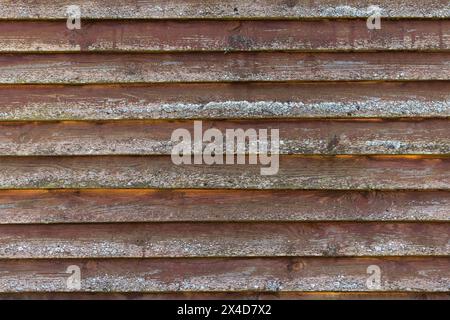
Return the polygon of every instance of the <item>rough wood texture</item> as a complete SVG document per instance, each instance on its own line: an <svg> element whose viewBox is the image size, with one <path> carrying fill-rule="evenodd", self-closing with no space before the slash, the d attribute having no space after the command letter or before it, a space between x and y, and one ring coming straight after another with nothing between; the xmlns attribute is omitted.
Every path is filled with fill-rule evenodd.
<svg viewBox="0 0 450 320"><path fill-rule="evenodd" d="M201 189L216 188L247 189L333 189L338 190L361 189L379 189L390 190L403 189L414 190L439 189L448 190L450 186L450 157L402 156L285 156L280 156L279 171L276 175L261 175L261 165L174 165L170 156L75 156L67 157L0 157L0 189L49 188L195 188Z"/></svg>
<svg viewBox="0 0 450 320"><path fill-rule="evenodd" d="M87 120L122 119L195 119L278 118L361 117L450 117L450 81L427 81L425 82L395 82L373 83L356 82L312 83L264 83L168 84L136 85L97 85L75 86L8 85L0 86L0 120Z"/></svg>
<svg viewBox="0 0 450 320"><path fill-rule="evenodd" d="M138 189L114 189L102 190L83 189L79 190L0 190L0 224L80 223L136 222L243 221L450 221L450 193L445 191L395 191L391 192L323 191L297 191L289 190L275 191L253 190L160 190Z"/></svg>
<svg viewBox="0 0 450 320"><path fill-rule="evenodd" d="M0 21L0 52L95 51L179 51L290 50L315 50L324 51L347 50L450 50L450 20L435 21L429 20L383 20L382 29L373 31L367 28L365 19L358 20L268 21L133 21L126 20L112 21L84 21L80 30L68 30L65 21Z"/></svg>
<svg viewBox="0 0 450 320"><path fill-rule="evenodd" d="M398 82L370 83L353 82L341 83L261 83L173 84L127 85L51 86L29 85L18 86L10 85L0 86L0 120L85 120L120 119L192 119L281 118L370 117L450 117L450 82L442 82L429 81L425 82Z"/></svg>
<svg viewBox="0 0 450 320"><path fill-rule="evenodd" d="M294 0L261 0L251 1L233 0L227 1L211 0L161 0L79 0L75 2L71 0L20 0L14 1L0 0L0 18L7 19L24 19L39 18L44 19L55 18L62 19L66 18L67 6L77 4L81 9L82 17L89 18L154 18L158 19L187 18L278 18L282 19L289 18L316 18L353 17L366 17L374 13L372 6L378 7L382 16L398 18L411 17L450 18L449 4L447 0L413 0L406 2L402 1L382 0L375 1L369 0L348 0L344 2L337 0L302 1Z"/></svg>
<svg viewBox="0 0 450 320"><path fill-rule="evenodd" d="M94 83L193 82L270 81L315 81L352 80L448 80L450 73L450 53L431 53L425 54L414 52L352 53L324 53L254 52L225 54L220 53L176 53L132 54L128 53L92 54L87 53L57 54L0 54L0 84L27 84L40 83L44 84L57 83L77 84Z"/></svg>
<svg viewBox="0 0 450 320"><path fill-rule="evenodd" d="M256 292L171 292L165 293L161 292L157 293L120 293L116 292L112 293L95 292L60 292L56 293L52 292L6 293L0 293L0 300L105 300L204 300L276 300L280 299L285 300L385 300L450 300L450 293L438 292L337 292Z"/></svg>
<svg viewBox="0 0 450 320"><path fill-rule="evenodd" d="M305 223L292 222L286 223L206 223L94 224L31 226L0 225L0 258L138 258L161 257L214 257L299 256L450 256L450 223L352 223L348 222L318 223L309 222Z"/></svg>
<svg viewBox="0 0 450 320"><path fill-rule="evenodd" d="M377 1L363 0L257 0L251 1L185 0L0 0L0 241L0 298L95 298L128 299L207 298L369 299L374 298L450 299L450 4L448 0ZM174 129L185 128L193 132L194 119L203 120L203 129L280 129L280 163L271 155L275 175L263 175L270 164L218 165L197 164L176 166L169 155L175 143L170 141ZM69 5L80 5L82 29L70 31L66 24L66 10ZM67 286L68 266L81 267L81 290L74 292ZM381 288L368 288L371 265L381 269ZM368 30L366 23L367 16L381 14L381 30Z"/></svg>
<svg viewBox="0 0 450 320"><path fill-rule="evenodd" d="M76 259L36 260L0 260L0 292L61 292L68 291L66 284L69 274L65 273L68 266L77 264L81 269L81 291L86 292L190 292L205 291L218 292L249 291L266 292L315 291L367 292L368 266L377 265L381 270L381 292L400 291L427 292L448 292L450 277L450 258L433 258L404 257L398 258L251 258L219 259L215 258L203 259L103 259L80 260Z"/></svg>
<svg viewBox="0 0 450 320"><path fill-rule="evenodd" d="M448 120L402 121L371 120L359 121L244 121L227 121L221 122L201 121L202 133L209 128L219 129L223 134L228 130L279 130L280 144L280 154L429 154L450 154L450 128ZM0 152L0 156L21 155L147 155L170 155L174 146L180 142L171 142L171 135L176 129L183 128L190 132L193 140L195 121L122 121L101 123L83 122L38 123L20 122L0 123ZM247 145L244 152L250 152ZM211 142L204 142L204 146Z"/></svg>

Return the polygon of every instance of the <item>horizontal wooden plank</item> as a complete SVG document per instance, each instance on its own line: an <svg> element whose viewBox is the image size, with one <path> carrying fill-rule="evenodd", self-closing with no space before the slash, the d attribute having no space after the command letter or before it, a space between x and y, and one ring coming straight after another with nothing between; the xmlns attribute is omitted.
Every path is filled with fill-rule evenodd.
<svg viewBox="0 0 450 320"><path fill-rule="evenodd" d="M383 17L421 17L444 18L450 17L448 0L411 0L406 3L397 1L379 0L375 3L369 0L348 0L344 3L338 0L302 1L270 0L243 1L233 0L226 1L210 0L206 3L201 0L126 0L79 0L75 2L70 0L45 0L35 1L19 0L12 2L8 0L0 0L0 18L7 19L27 19L38 18L45 19L66 18L67 7L75 4L80 6L82 17L89 18L154 18L158 19L173 18L285 18L350 17L367 17L374 12L373 6L380 10Z"/></svg>
<svg viewBox="0 0 450 320"><path fill-rule="evenodd" d="M219 188L242 189L333 189L337 190L360 189L381 189L390 190L401 189L416 190L437 189L448 190L450 186L450 157L402 156L281 156L279 160L279 171L273 175L261 175L261 168L271 166L250 165L247 160L245 165L199 165L193 164L175 165L170 156L62 156L58 157L0 157L0 189L59 188L194 188L198 189ZM271 164L276 169L275 155Z"/></svg>
<svg viewBox="0 0 450 320"><path fill-rule="evenodd" d="M78 190L0 190L0 224L79 223L124 222L241 221L450 221L450 193L445 191L409 191L379 192L337 191L299 191L289 190L275 191L253 190L160 190L138 189L109 189L105 190L82 189Z"/></svg>
<svg viewBox="0 0 450 320"><path fill-rule="evenodd" d="M239 21L177 21L133 20L100 21L84 20L81 30L68 30L65 21L0 21L0 52L41 52L56 51L60 52L99 51L199 51L308 50L331 51L342 50L450 50L450 20L383 20L382 29L373 31L367 28L365 18L356 20L333 20L289 21L284 20L254 21L243 20Z"/></svg>
<svg viewBox="0 0 450 320"><path fill-rule="evenodd" d="M450 300L450 293L438 292L175 292L165 293L161 292L157 293L115 293L91 292L27 292L23 293L0 293L0 300L280 300L366 300Z"/></svg>
<svg viewBox="0 0 450 320"><path fill-rule="evenodd" d="M236 257L249 256L253 257L290 256L450 256L450 223L381 223L375 222L357 223L351 222L315 223L311 222L303 223L298 222L280 223L193 223L109 224L41 225L0 225L0 258L117 258L172 257Z"/></svg>
<svg viewBox="0 0 450 320"><path fill-rule="evenodd" d="M409 121L367 120L363 121L344 121L340 120L326 121L222 121L218 122L210 121L129 121L96 123L90 122L33 122L20 122L0 123L0 156L20 155L170 155L173 149L180 141L171 141L172 133L179 128L190 131L192 142L194 138L194 126L201 126L203 133L209 128L219 129L225 137L226 130L255 130L259 134L260 130L279 130L279 154L450 154L450 121L445 119L435 120ZM227 139L223 138L223 152L227 153L225 143ZM246 144L244 153L253 153ZM210 144L210 140L203 142L203 148Z"/></svg>
<svg viewBox="0 0 450 320"><path fill-rule="evenodd" d="M136 85L97 85L77 86L5 85L0 87L0 120L72 120L141 119L190 119L283 118L368 117L450 117L450 82L438 81L424 82L387 82L381 83L341 82L327 83L262 83L168 84Z"/></svg>
<svg viewBox="0 0 450 320"><path fill-rule="evenodd" d="M450 258L428 258L405 257L401 258L249 258L221 259L217 258L203 259L108 259L80 260L76 259L38 260L0 260L0 292L56 292L75 291L67 288L67 280L70 274L66 273L67 268L72 265L80 266L81 275L81 292L186 292L208 291L215 292L231 292L250 291L265 292L318 291L367 292L368 267L372 265L379 266L381 273L381 289L375 291L387 292L391 291L440 292L448 292L450 277Z"/></svg>
<svg viewBox="0 0 450 320"><path fill-rule="evenodd" d="M192 82L273 81L320 81L347 80L449 80L450 72L450 53L429 53L425 54L416 52L311 53L276 52L207 53L125 53L121 54L115 53L102 54L88 53L56 54L0 54L0 84L27 84L40 83L44 84L59 83L75 84L92 83L135 83Z"/></svg>

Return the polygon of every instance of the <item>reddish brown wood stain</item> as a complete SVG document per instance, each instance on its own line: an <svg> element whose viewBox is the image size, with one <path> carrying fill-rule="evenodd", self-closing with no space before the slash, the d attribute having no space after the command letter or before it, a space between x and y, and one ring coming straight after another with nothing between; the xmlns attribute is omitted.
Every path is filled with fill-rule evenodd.
<svg viewBox="0 0 450 320"><path fill-rule="evenodd" d="M254 120L232 121L202 121L203 132L209 128L216 128L223 132L240 129L247 130L275 129L279 130L281 154L399 154L450 154L450 128L446 119L439 120L408 121L376 120L355 121L331 120L323 121ZM101 122L50 122L20 122L0 123L0 131L4 132L4 136L0 137L0 155L124 155L170 155L174 144L171 140L171 133L178 128L186 129L194 136L194 121L144 121Z"/></svg>
<svg viewBox="0 0 450 320"><path fill-rule="evenodd" d="M126 51L239 51L312 50L325 51L348 50L368 51L373 50L450 50L450 22L446 20L438 21L416 20L384 20L382 29L377 34L366 28L366 20L342 20L288 21L283 20L267 21L178 21L174 20L160 21L95 21L83 20L83 29L72 31L67 29L64 21L42 22L29 21L0 22L0 30L5 31L0 36L0 51L6 52L11 51Z"/></svg>
<svg viewBox="0 0 450 320"><path fill-rule="evenodd" d="M349 0L344 7L339 0L301 1L269 0L240 1L158 0L79 0L83 10L82 29L69 31L63 14L70 1L0 1L0 242L0 299L281 299L450 299L450 26L448 0L377 1L383 9L382 29L368 31L365 19L369 14L367 0ZM204 129L280 129L280 168L277 175L261 176L259 165L176 165L170 160L172 131L181 127L193 131L194 120L202 120ZM67 286L67 266L78 265L82 276L81 288L72 293ZM367 286L368 266L378 266L382 274L381 287L373 291Z"/></svg>
<svg viewBox="0 0 450 320"><path fill-rule="evenodd" d="M5 190L0 193L0 223L5 224L70 223L117 222L161 222L242 221L378 221L449 221L448 207L450 206L450 198L447 191L343 191L327 190L323 191L291 190L202 190L184 189L180 190L140 189L123 189L37 190Z"/></svg>

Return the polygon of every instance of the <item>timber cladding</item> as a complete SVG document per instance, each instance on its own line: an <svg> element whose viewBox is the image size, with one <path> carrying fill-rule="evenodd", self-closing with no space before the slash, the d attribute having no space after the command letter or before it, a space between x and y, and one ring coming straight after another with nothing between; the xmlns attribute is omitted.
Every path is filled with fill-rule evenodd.
<svg viewBox="0 0 450 320"><path fill-rule="evenodd" d="M210 0L99 0L0 1L0 298L181 299L190 298L379 299L450 299L450 5L448 0L372 1ZM250 164L251 143L244 145L245 164L173 163L173 133L180 129L193 136L199 122L204 131L250 130L279 133L278 168L275 174L261 174L261 165ZM380 28L369 28L368 19L379 9ZM74 4L81 15L67 17Z"/></svg>

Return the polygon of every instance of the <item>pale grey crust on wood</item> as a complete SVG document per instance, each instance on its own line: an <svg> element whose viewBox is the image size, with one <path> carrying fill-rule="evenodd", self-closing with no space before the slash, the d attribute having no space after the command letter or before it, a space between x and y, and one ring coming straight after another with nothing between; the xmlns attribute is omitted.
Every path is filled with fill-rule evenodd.
<svg viewBox="0 0 450 320"><path fill-rule="evenodd" d="M444 292L362 292L322 292L314 291L308 292L296 291L284 292L280 291L272 292L255 291L241 292L224 291L222 292L195 292L191 291L181 292L176 292L26 292L22 293L14 292L4 293L0 292L0 299L5 300L107 300L202 300L302 300L402 300L450 300L450 293Z"/></svg>
<svg viewBox="0 0 450 320"><path fill-rule="evenodd" d="M405 292L447 294L450 289L450 240L449 209L450 173L448 130L450 78L448 23L450 8L448 0L379 1L374 9L370 0L323 0L315 1L279 0L231 1L207 0L81 0L82 31L65 31L67 0L15 1L0 0L0 122L0 198L0 293L68 292L66 268L73 264L81 268L81 292L164 293L209 292L289 294L293 292L367 292L368 266L379 266L382 282L377 294ZM165 122L160 120L211 118L207 125L226 125L232 119L260 119L259 124L274 127L275 118L355 118L347 122L292 120L277 123L284 128L280 172L274 176L261 176L260 165L211 166L201 165L174 166L168 155L171 148L167 134L178 126L192 126L192 122ZM302 25L326 33L319 41L313 32L303 35L304 29L291 38L275 19L285 26ZM364 21L379 9L383 28L378 33L365 29ZM125 35L130 31L146 31L165 23L166 32L156 38ZM56 120L117 120L160 119L156 121L85 122L44 122ZM258 38L261 25L277 29L278 35ZM189 38L189 30L182 24L201 30L199 38ZM413 118L398 122L365 118ZM353 156L352 154L383 153L379 156ZM216 34L211 26L225 26ZM422 121L416 117L441 118ZM18 121L45 121L37 123L11 122ZM329 156L338 153L350 154L345 156ZM95 37L86 28L94 28Z"/></svg>
<svg viewBox="0 0 450 320"><path fill-rule="evenodd" d="M413 190L450 190L450 157L424 156L280 156L279 171L274 175L261 175L261 165L197 165L193 164L175 165L169 156L60 156L58 157L0 157L0 189L28 189L32 188L45 189L70 188L166 188L170 189L183 188L210 189L301 189L364 190L396 190L400 189Z"/></svg>
<svg viewBox="0 0 450 320"><path fill-rule="evenodd" d="M246 1L232 0L228 1L214 0L205 1L201 0L146 0L142 1L130 0L94 0L80 0L75 2L82 9L82 16L86 18L132 18L146 19L153 18L157 19L198 18L290 18L294 19L305 18L367 17L374 13L372 7L375 3L382 17L402 18L406 17L429 18L450 18L450 10L447 0L422 0L402 1L380 0L375 2L367 0L349 0L344 2L336 0L323 0L311 2L292 0L266 0ZM12 2L7 0L1 0L0 5L0 19L65 19L67 7L75 3L69 0L56 1L52 0L36 1L27 1L21 0Z"/></svg>
<svg viewBox="0 0 450 320"><path fill-rule="evenodd" d="M121 222L209 222L280 221L450 221L450 193L446 191L392 191L388 192L364 191L335 191L331 190L319 191L297 191L285 190L275 191L253 190L162 190L140 189L102 189L96 190L88 189L72 190L0 190L0 224L98 223Z"/></svg>
<svg viewBox="0 0 450 320"><path fill-rule="evenodd" d="M268 130L269 134L274 130L279 130L279 154L309 154L322 155L349 154L357 155L390 154L450 154L450 130L447 119L416 121L390 121L386 120L346 121L341 120L315 121L288 120L268 121L223 121L219 122L207 121L198 122L192 121L130 121L94 123L90 122L33 123L27 122L0 122L0 131L4 133L0 138L0 156L23 156L94 155L170 155L173 149L181 141L172 139L172 133L178 129L184 129L190 132L191 141L194 141L194 125L201 125L203 134L209 128L215 128L223 134L223 148L220 152L226 153L226 130L243 130L247 132L255 131L258 135L251 143L247 142L243 149L243 153L254 153L248 148L257 147L260 130ZM203 148L211 142L203 141Z"/></svg>
<svg viewBox="0 0 450 320"><path fill-rule="evenodd" d="M352 222L256 223L193 223L184 223L99 224L37 225L0 225L0 259L65 258L136 258L175 257L249 257L302 256L332 257L351 256L450 256L450 223L388 223L368 222L364 223Z"/></svg>
<svg viewBox="0 0 450 320"><path fill-rule="evenodd" d="M382 272L381 292L396 292L400 291L421 292L448 292L450 279L450 259L437 257L431 258L417 257L387 258L246 258L222 259L213 258L205 259L74 259L30 260L0 260L0 292L63 292L76 291L67 288L67 279L69 275L66 270L69 265L80 266L82 278L80 292L221 292L225 291L232 292L281 292L304 291L367 292L367 268L372 265L378 265Z"/></svg>
<svg viewBox="0 0 450 320"><path fill-rule="evenodd" d="M189 53L102 53L38 54L0 54L0 84L86 84L196 82L246 82L261 81L265 82L282 81L367 81L448 80L450 72L450 53L434 52L425 54L418 52L369 52L351 53L345 52L323 53L275 52L235 52L226 54L218 52Z"/></svg>
<svg viewBox="0 0 450 320"><path fill-rule="evenodd" d="M450 117L450 83L443 81L428 81L426 82L400 82L366 83L362 82L306 83L266 83L166 84L132 85L85 85L81 86L43 85L0 85L0 121L37 120L109 120L132 119L239 119L290 118L362 118L435 117L446 118Z"/></svg>

